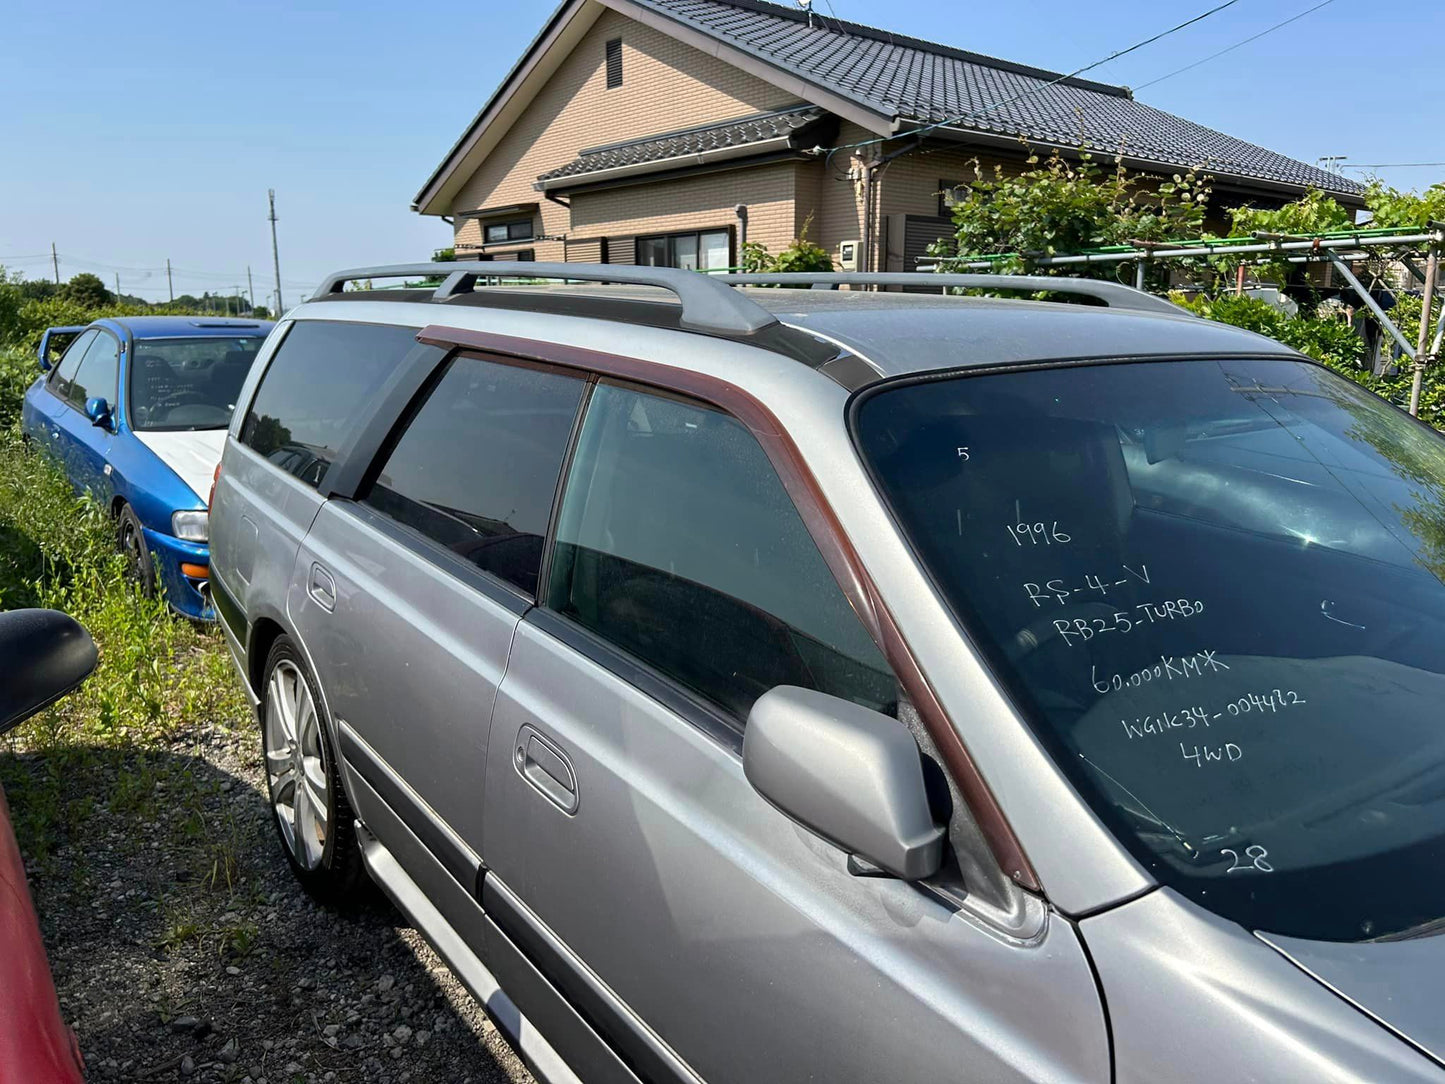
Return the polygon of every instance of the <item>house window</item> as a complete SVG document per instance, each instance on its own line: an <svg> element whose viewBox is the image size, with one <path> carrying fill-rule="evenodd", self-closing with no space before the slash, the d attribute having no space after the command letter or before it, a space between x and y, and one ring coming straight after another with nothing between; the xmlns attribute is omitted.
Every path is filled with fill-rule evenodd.
<svg viewBox="0 0 1445 1084"><path fill-rule="evenodd" d="M534 235L534 221L529 218L525 220L488 224L484 227L484 239L486 244L503 243L510 241L531 239Z"/></svg>
<svg viewBox="0 0 1445 1084"><path fill-rule="evenodd" d="M636 241L636 260L639 265L672 267L693 270L721 270L731 266L731 231L726 229L638 237Z"/></svg>
<svg viewBox="0 0 1445 1084"><path fill-rule="evenodd" d="M954 205L966 198L968 194L970 186L964 183L947 180L939 180L939 192L938 217L951 219Z"/></svg>
<svg viewBox="0 0 1445 1084"><path fill-rule="evenodd" d="M613 89L621 86L623 82L622 55L622 40L618 38L607 41L605 47L606 69L606 89Z"/></svg>

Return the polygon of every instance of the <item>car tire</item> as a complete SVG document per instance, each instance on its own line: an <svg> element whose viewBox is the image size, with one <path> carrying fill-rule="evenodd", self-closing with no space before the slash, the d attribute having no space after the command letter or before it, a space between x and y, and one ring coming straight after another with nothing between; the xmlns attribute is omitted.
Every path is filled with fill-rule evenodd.
<svg viewBox="0 0 1445 1084"><path fill-rule="evenodd" d="M369 885L357 840L353 813L340 781L337 759L330 736L330 721L313 674L291 639L283 633L272 645L264 667L259 711L267 798L281 847L300 885L317 901L331 906L353 902Z"/></svg>
<svg viewBox="0 0 1445 1084"><path fill-rule="evenodd" d="M156 592L157 583L154 563L146 543L142 525L131 507L127 504L121 506L117 521L117 546L127 561L127 575L145 596L152 597Z"/></svg>

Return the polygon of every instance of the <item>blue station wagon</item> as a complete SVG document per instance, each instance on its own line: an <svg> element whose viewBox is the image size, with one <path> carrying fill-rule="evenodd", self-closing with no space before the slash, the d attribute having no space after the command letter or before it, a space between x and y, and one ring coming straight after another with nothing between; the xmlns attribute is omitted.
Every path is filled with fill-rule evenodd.
<svg viewBox="0 0 1445 1084"><path fill-rule="evenodd" d="M234 404L257 351L272 327L270 322L161 316L97 320L74 336L56 365L50 362L50 343L75 328L49 329L38 351L43 374L26 392L21 420L25 437L55 457L77 489L90 491L116 517L118 545L129 558L132 575L149 592L160 590L176 610L192 618L210 619L207 501Z"/></svg>

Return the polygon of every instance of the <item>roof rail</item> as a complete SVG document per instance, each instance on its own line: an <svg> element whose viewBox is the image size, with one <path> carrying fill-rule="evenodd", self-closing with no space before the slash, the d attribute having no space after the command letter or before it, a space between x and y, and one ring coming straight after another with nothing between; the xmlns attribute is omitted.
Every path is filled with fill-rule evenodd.
<svg viewBox="0 0 1445 1084"><path fill-rule="evenodd" d="M1023 291L1047 291L1094 298L1114 308L1182 315L1185 311L1168 301L1134 288L1108 281L1058 277L990 274L912 272L823 272L819 273L726 274L708 277L735 285L807 285L822 289L834 289L844 284L949 288L968 288Z"/></svg>
<svg viewBox="0 0 1445 1084"><path fill-rule="evenodd" d="M703 332L727 335L751 335L778 322L774 315L732 288L725 280L692 271L648 266L552 263L506 263L473 261L420 263L342 270L327 276L310 300L317 301L341 292L348 281L424 276L445 278L432 296L437 302L472 292L478 278L527 278L653 286L672 292L682 305L680 326Z"/></svg>

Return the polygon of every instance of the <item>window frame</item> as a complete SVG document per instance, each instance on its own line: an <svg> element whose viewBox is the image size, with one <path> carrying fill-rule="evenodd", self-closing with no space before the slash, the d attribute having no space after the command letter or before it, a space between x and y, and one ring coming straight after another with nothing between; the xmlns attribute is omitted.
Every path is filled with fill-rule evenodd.
<svg viewBox="0 0 1445 1084"><path fill-rule="evenodd" d="M246 422L255 409L255 403L293 331L302 324L346 325L412 331L415 337L420 331L413 325L384 321L348 320L327 318L308 320L292 318L286 322L282 336L273 345L266 336L241 391L245 407L238 401L231 426L224 430L237 447L308 492L317 494L324 499L338 490L331 480L345 464L350 452L387 403L386 393L411 371L413 358L420 348L414 347L402 356L371 397L362 404L363 410L358 421L340 442L327 468L314 484L293 472L281 467L259 452L243 438Z"/></svg>
<svg viewBox="0 0 1445 1084"><path fill-rule="evenodd" d="M119 337L107 329L101 328L98 335L87 349L72 377L70 384L62 398L71 407L83 413L89 397L79 400L72 398L70 392L88 360L91 351L96 344L108 337L114 345L115 367L116 379L109 396L104 397L113 414L119 410L120 378L122 349Z"/></svg>
<svg viewBox="0 0 1445 1084"><path fill-rule="evenodd" d="M374 526L384 522L387 534L510 609L521 603L519 615L536 604L536 595L456 554L419 529L389 515L365 499L394 450L457 360L467 359L563 376L581 383L581 394L567 435L557 480L549 502L538 574L539 589L550 569L551 550L555 537L555 524L581 425L597 380L595 374L567 366L455 349L442 355L412 390L399 411L382 406L376 417L378 422L389 418L389 424L372 426L364 447L339 452L338 461L351 458L365 461L364 469L354 472L343 494L338 487L325 495L344 496Z"/></svg>
<svg viewBox="0 0 1445 1084"><path fill-rule="evenodd" d="M481 223L483 245L506 245L521 241L534 240L536 236L536 225L534 215L523 219L507 219ZM492 229L500 229L505 231L505 236L494 240L488 235ZM513 232L517 230L525 230L525 232Z"/></svg>
<svg viewBox="0 0 1445 1084"><path fill-rule="evenodd" d="M83 348L78 351L76 366L77 373L87 351L104 329L97 327L88 327L78 335L66 349L52 367L45 380L45 388L62 403L70 405L68 397L61 389L62 383L69 383L69 380L62 381L60 374L64 363L72 351L85 340ZM85 337L94 333L88 341Z"/></svg>
<svg viewBox="0 0 1445 1084"><path fill-rule="evenodd" d="M703 404L727 415L748 430L761 447L838 586L895 675L974 817L991 858L1007 881L1020 888L1042 892L1041 883L1006 816L934 692L810 467L780 420L767 405L747 391L719 377L658 362L584 348L443 325L429 325L416 334L419 343L506 363L535 362L582 371L593 385L604 378L645 391ZM675 713L740 757L742 736L732 721L688 690L569 619L542 606L528 604L521 616ZM571 476L581 425L591 398L591 387L579 405L549 518L538 585L549 583L562 495Z"/></svg>
<svg viewBox="0 0 1445 1084"><path fill-rule="evenodd" d="M687 230L675 231L664 233L640 234L634 237L634 258L640 266L657 266L677 268L676 262L661 264L643 265L639 257L642 249L647 242L660 241L664 243L668 259L676 261L675 243L678 238L692 237L697 239L697 255L700 264L703 250L702 237L707 234L724 233L728 239L728 262L726 267L735 267L737 259L737 240L735 227L731 224ZM697 270L703 273L720 269L698 267Z"/></svg>

